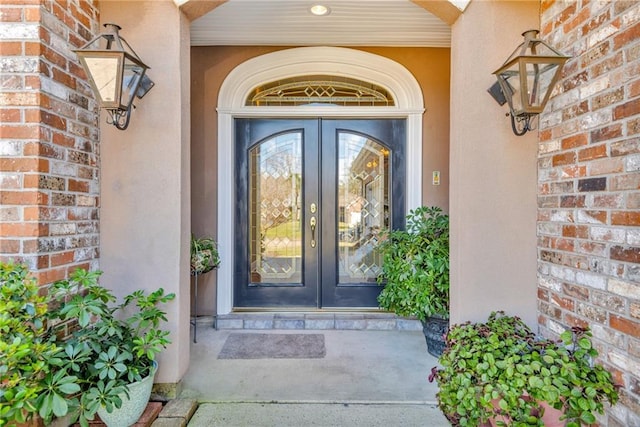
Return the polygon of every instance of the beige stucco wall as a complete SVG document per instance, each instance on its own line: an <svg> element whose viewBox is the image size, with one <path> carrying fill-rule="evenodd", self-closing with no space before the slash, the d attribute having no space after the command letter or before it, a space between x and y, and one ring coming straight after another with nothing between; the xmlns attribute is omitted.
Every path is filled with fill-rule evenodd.
<svg viewBox="0 0 640 427"><path fill-rule="evenodd" d="M451 162L450 166L451 254L451 322L484 320L491 310L503 310L521 317L532 326L537 325L536 312L536 174L537 130L519 138L512 133L510 122L506 116L507 106L501 107L485 92L496 80L492 74L522 41L521 32L539 25L539 1L473 1L452 27L451 91Z"/></svg>
<svg viewBox="0 0 640 427"><path fill-rule="evenodd" d="M102 283L122 295L140 288L154 290L160 287L178 296L167 307L172 343L159 357L160 369L156 377L156 383L177 383L185 373L189 362L189 304L190 284L189 265L190 195L189 102L188 79L181 77L189 75L189 40L188 23L172 1L102 1L100 10L102 22L114 22L122 27L121 34L151 68L148 73L156 85L136 106L128 130L120 131L105 123L106 113L101 113L101 205L100 218Z"/></svg>
<svg viewBox="0 0 640 427"><path fill-rule="evenodd" d="M105 272L103 283L123 294L131 289L164 287L179 296L168 308L174 344L162 354L157 382L176 382L183 376L189 361L189 313L190 277L188 271L189 233L216 235L216 167L217 127L216 104L220 84L233 68L249 58L283 48L263 47L224 47L192 48L189 62L188 23L171 1L107 2L101 4L102 21L120 23L123 35L151 67L150 75L157 86L139 103L128 131L121 132L108 125L102 124L101 266ZM536 133L515 138L504 115L506 109L497 105L484 91L495 81L491 74L520 41L520 32L538 24L537 2L495 2L473 2L453 27L452 57L448 49L406 48L370 48L362 49L398 61L414 74L422 88L426 111L424 117L423 202L442 206L452 214L452 321L484 318L491 309L503 309L520 315L535 325L535 251ZM201 305L203 314L213 313L215 273L203 277ZM442 183L438 188L430 184L432 170L440 170ZM191 74L191 83L180 77Z"/></svg>
<svg viewBox="0 0 640 427"><path fill-rule="evenodd" d="M230 71L243 62L251 58L286 48L282 47L193 47L191 67L192 121L192 222L195 235L216 235L217 225L216 211L217 207L217 116L216 111L219 88ZM422 88L425 110L423 126L423 204L438 205L448 211L449 149L448 145L449 129L449 49L427 48L360 48L362 50L389 58L405 66L415 77ZM215 298L215 272L202 276L199 287L199 314L214 314ZM441 171L441 183L438 187L430 184L433 170ZM225 183L221 185L234 185Z"/></svg>

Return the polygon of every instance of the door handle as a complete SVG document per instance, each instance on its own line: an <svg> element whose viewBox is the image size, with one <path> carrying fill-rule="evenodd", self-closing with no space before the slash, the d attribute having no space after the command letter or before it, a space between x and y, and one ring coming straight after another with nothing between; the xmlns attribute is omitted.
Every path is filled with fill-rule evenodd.
<svg viewBox="0 0 640 427"><path fill-rule="evenodd" d="M315 216L313 216L310 218L311 238L310 246L315 249L316 245L315 233L316 229L317 221Z"/></svg>

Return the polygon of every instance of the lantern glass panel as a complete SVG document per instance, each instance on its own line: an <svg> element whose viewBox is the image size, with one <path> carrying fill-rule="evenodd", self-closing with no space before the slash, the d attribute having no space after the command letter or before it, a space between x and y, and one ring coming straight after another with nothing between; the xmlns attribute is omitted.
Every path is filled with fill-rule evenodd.
<svg viewBox="0 0 640 427"><path fill-rule="evenodd" d="M515 112L522 111L523 107L521 92L520 75L517 62L513 64L513 65L497 74L497 78L503 93L509 104L511 110Z"/></svg>
<svg viewBox="0 0 640 427"><path fill-rule="evenodd" d="M525 62L524 67L526 71L526 77L527 99L526 97L527 107L533 112L541 112L544 105L552 89L551 85L553 84L556 74L559 70L559 64L554 63Z"/></svg>
<svg viewBox="0 0 640 427"><path fill-rule="evenodd" d="M120 102L122 106L128 106L136 94L139 85L146 68L140 65L140 63L130 60L128 56L125 56L125 60L122 85L122 92Z"/></svg>
<svg viewBox="0 0 640 427"><path fill-rule="evenodd" d="M83 56L82 59L85 64L97 94L99 95L101 104L112 104L118 102L119 88L119 79L122 56L111 56Z"/></svg>

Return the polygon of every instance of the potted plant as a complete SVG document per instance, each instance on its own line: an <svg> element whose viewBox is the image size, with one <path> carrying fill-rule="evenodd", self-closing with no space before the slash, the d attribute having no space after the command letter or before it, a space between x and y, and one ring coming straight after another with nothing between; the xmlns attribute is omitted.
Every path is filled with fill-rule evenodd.
<svg viewBox="0 0 640 427"><path fill-rule="evenodd" d="M192 233L191 240L191 261L190 266L192 275L205 273L219 266L220 262L220 258L216 243L214 239L210 237L197 238Z"/></svg>
<svg viewBox="0 0 640 427"><path fill-rule="evenodd" d="M167 321L166 314L160 306L174 298L175 294L166 294L162 288L149 293L138 290L126 296L120 304L116 304L116 298L111 291L97 284L101 271L90 272L79 268L67 279L52 284L50 291L56 306L49 314L49 318L54 327L53 331L64 338L64 350L61 356L64 368L60 372L77 377L79 391L58 396L69 401L70 411L83 427L98 413L107 426L121 426L134 424L143 412L149 399L157 364L155 360L157 354L170 343L169 332L161 328L161 322Z"/></svg>
<svg viewBox="0 0 640 427"><path fill-rule="evenodd" d="M560 342L536 336L522 320L513 316L507 316L502 312L493 312L486 323L467 323L452 327L447 334L447 346L439 360L441 368L434 368L431 380L436 379L439 387L437 396L439 407L454 426L505 425L564 425L574 427L596 423L595 413L604 413L604 403L615 404L618 399L618 394L610 373L594 362L598 354L591 342L589 330L575 328L562 332Z"/></svg>
<svg viewBox="0 0 640 427"><path fill-rule="evenodd" d="M11 263L0 263L0 427L12 423L27 423L38 414L46 424L50 423L53 417L62 417L67 413L68 407L65 396L79 392L76 376L68 375L62 368L62 348L48 332L46 322L49 302L48 295L41 295L35 280L29 276L28 268L24 265Z"/></svg>
<svg viewBox="0 0 640 427"><path fill-rule="evenodd" d="M378 298L380 307L402 316L413 316L422 321L429 353L439 356L444 348L444 336L448 327L449 307L449 217L438 207L427 207L423 206L410 211L406 218L406 229L390 231L379 247L382 257L382 273L378 278L378 282L385 285Z"/></svg>
<svg viewBox="0 0 640 427"><path fill-rule="evenodd" d="M195 277L194 284L194 316L191 323L194 327L194 343L197 342L197 328L198 306L198 276L208 272L219 266L221 261L216 241L210 237L196 238L192 232L191 239L191 252L190 265L191 275Z"/></svg>

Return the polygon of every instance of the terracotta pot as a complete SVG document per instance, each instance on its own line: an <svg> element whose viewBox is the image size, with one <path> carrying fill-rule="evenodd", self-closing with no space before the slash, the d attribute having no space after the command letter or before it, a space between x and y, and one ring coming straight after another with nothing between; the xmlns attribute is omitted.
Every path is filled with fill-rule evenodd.
<svg viewBox="0 0 640 427"><path fill-rule="evenodd" d="M555 409L543 401L544 402L539 402L544 409L544 413L542 419L544 422L545 426L550 427L563 427L565 424L565 420L560 421L560 417L564 414L562 410Z"/></svg>
<svg viewBox="0 0 640 427"><path fill-rule="evenodd" d="M70 421L71 417L71 414L68 414L63 417L59 418L54 418L50 424L46 425L40 417L36 413L29 422L25 423L21 423L15 424L15 427L67 427L71 425Z"/></svg>
<svg viewBox="0 0 640 427"><path fill-rule="evenodd" d="M489 426L496 427L498 426L498 422L501 421L505 423L507 425L511 424L510 423L508 418L504 416L497 416L489 419ZM499 409L499 399L492 399L492 404L495 409Z"/></svg>
<svg viewBox="0 0 640 427"><path fill-rule="evenodd" d="M564 414L562 410L558 410L552 407L544 401L538 403L544 410L544 415L541 417L546 427L565 427L565 420L560 421L560 417ZM501 421L508 425L510 424L509 419L503 416L499 416L489 419L489 426L498 427L498 422ZM495 408L499 408L498 404L499 400L495 399L491 402ZM532 415L539 417L539 415L536 410ZM525 399L529 399L531 398L527 395L522 397Z"/></svg>

